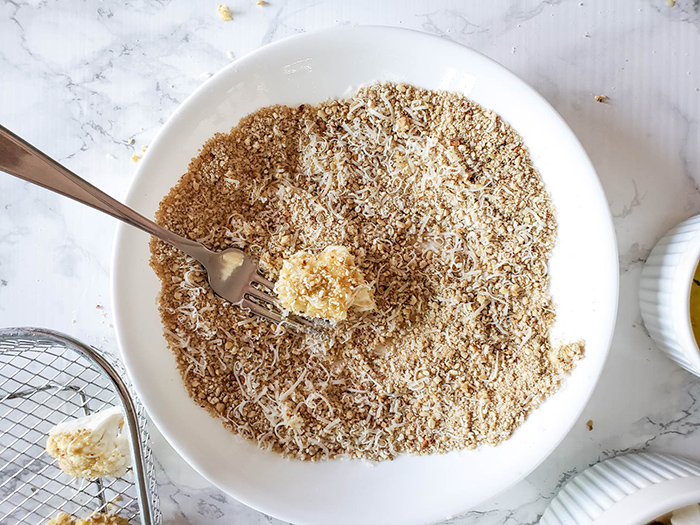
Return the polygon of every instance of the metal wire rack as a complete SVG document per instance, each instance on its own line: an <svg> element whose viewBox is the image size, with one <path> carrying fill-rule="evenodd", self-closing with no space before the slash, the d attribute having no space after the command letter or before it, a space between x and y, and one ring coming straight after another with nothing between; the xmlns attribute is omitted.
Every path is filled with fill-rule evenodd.
<svg viewBox="0 0 700 525"><path fill-rule="evenodd" d="M83 518L95 512L112 512L130 520L130 524L160 525L162 521L158 501L156 480L144 410L136 397L132 396L121 363L103 355L94 349L62 334L48 330L23 328L19 329L0 329L0 523L4 525L42 524L62 512ZM45 450L48 431L55 425L65 420L83 416L114 405L122 406L130 438L133 462L131 471L119 479L102 478L92 481L74 478L62 472Z"/></svg>

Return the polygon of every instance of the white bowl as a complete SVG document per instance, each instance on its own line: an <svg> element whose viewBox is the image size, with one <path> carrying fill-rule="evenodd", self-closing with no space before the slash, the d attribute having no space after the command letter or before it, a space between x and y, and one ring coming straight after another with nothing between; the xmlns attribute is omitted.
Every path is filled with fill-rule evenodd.
<svg viewBox="0 0 700 525"><path fill-rule="evenodd" d="M691 324L689 305L690 294L693 277L700 258L700 214L684 221L667 233L656 245L647 259L642 272L639 296L641 311L645 326L656 343L671 359L690 372L700 377L700 350L695 340Z"/></svg>
<svg viewBox="0 0 700 525"><path fill-rule="evenodd" d="M563 120L543 98L503 67L476 52L445 40L406 30L356 26L301 35L263 47L231 64L210 79L182 104L161 129L141 163L127 198L128 205L152 216L161 199L187 169L189 161L215 132L226 132L246 114L272 103L296 105L344 95L349 88L378 81L400 81L427 88L459 91L488 108L495 110L521 133L554 201L558 213L559 237L550 265L551 289L559 312L554 337L565 341L586 340L586 354L558 393L536 410L508 441L499 446L427 457L404 457L372 466L358 461L299 462L283 459L229 433L187 396L170 351L166 347L155 302L160 283L148 265L148 236L126 226L118 228L114 247L112 290L117 335L124 362L138 392L159 429L184 458L215 485L241 501L272 516L299 524L422 523L440 520L473 507L522 479L548 456L572 427L592 392L606 358L614 326L618 291L617 253L610 213L600 183L583 149Z"/></svg>
<svg viewBox="0 0 700 525"><path fill-rule="evenodd" d="M599 525L644 524L668 512L700 501L700 463L669 454L647 453L633 453L605 460L587 469L567 483L556 496L541 518L540 525Z"/></svg>

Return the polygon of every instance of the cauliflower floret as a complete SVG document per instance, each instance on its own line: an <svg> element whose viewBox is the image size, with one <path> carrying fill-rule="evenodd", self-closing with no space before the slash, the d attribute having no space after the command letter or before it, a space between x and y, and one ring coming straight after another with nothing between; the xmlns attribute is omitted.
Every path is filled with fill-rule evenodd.
<svg viewBox="0 0 700 525"><path fill-rule="evenodd" d="M124 421L120 407L114 407L80 418L64 422L50 430L46 448L48 454L57 459L60 469L72 476L93 479L101 477L122 477L131 463L128 437L123 431Z"/></svg>
<svg viewBox="0 0 700 525"><path fill-rule="evenodd" d="M346 319L348 309L352 307L360 311L373 310L375 305L371 289L360 270L356 267L354 258L344 246L329 246L316 256L303 251L296 253L284 262L274 289L282 306L294 313L323 318L338 321Z"/></svg>
<svg viewBox="0 0 700 525"><path fill-rule="evenodd" d="M129 525L128 520L111 513L94 513L85 518L77 519L77 520L65 512L62 512L56 517L47 522L46 525Z"/></svg>
<svg viewBox="0 0 700 525"><path fill-rule="evenodd" d="M46 525L75 525L75 520L68 514L62 511L61 513L47 522Z"/></svg>

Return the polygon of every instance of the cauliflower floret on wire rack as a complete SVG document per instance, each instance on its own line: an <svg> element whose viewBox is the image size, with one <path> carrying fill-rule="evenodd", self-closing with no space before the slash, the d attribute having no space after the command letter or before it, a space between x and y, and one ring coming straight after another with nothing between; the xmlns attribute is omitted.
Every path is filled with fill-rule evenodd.
<svg viewBox="0 0 700 525"><path fill-rule="evenodd" d="M67 474L92 480L101 477L112 477L117 478L123 476L131 464L131 457L128 437L124 431L124 419L120 407L112 407L87 416L60 423L50 430L46 447L48 454L57 459L59 468Z"/></svg>
<svg viewBox="0 0 700 525"><path fill-rule="evenodd" d="M76 519L70 515L64 512L62 512L56 517L45 524L48 525L129 525L129 521L125 518L119 517L112 513L95 513L85 518Z"/></svg>
<svg viewBox="0 0 700 525"><path fill-rule="evenodd" d="M294 313L336 321L346 320L349 308L353 307L359 311L366 311L376 309L371 287L366 281L361 271L355 264L355 258L344 246L328 246L316 256L301 250L285 260L274 288L280 303L284 308Z"/></svg>

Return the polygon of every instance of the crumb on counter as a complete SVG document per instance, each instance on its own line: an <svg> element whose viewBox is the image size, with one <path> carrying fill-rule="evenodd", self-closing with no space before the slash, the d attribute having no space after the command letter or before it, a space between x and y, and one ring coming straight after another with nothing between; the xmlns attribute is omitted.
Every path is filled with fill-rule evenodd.
<svg viewBox="0 0 700 525"><path fill-rule="evenodd" d="M135 141L135 139L133 138L131 138L126 141L127 146L128 145L133 145Z"/></svg>
<svg viewBox="0 0 700 525"><path fill-rule="evenodd" d="M586 424L588 431L592 431L593 429L593 422L590 418L586 423Z"/></svg>
<svg viewBox="0 0 700 525"><path fill-rule="evenodd" d="M138 154L133 154L131 158L131 161L136 163L137 162L141 159L141 156L137 155Z"/></svg>
<svg viewBox="0 0 700 525"><path fill-rule="evenodd" d="M597 95L594 97L597 102L602 103L606 103L609 99L609 97L605 95Z"/></svg>
<svg viewBox="0 0 700 525"><path fill-rule="evenodd" d="M666 0L666 5L669 7L674 7L676 4L675 0Z"/></svg>
<svg viewBox="0 0 700 525"><path fill-rule="evenodd" d="M269 3L264 0L257 0L256 3L257 6L261 6L268 5L266 4Z"/></svg>
<svg viewBox="0 0 700 525"><path fill-rule="evenodd" d="M230 12L228 8L225 4L219 4L217 10L220 17L222 21L226 22L232 20L232 17Z"/></svg>

